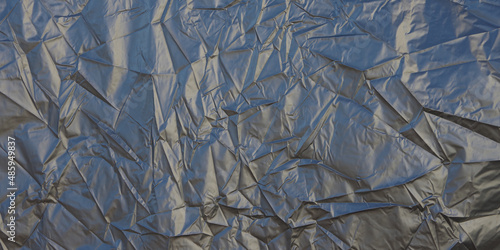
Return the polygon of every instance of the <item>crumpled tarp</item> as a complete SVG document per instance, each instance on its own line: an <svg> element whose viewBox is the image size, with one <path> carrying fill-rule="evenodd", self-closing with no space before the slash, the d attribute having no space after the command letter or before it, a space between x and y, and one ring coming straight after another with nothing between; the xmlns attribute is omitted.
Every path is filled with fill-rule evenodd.
<svg viewBox="0 0 500 250"><path fill-rule="evenodd" d="M494 0L403 0L399 1L299 0L5 0L0 2L0 83L1 207L1 247L11 249L426 249L500 249L500 3ZM7 240L7 136L16 137L16 244Z"/></svg>

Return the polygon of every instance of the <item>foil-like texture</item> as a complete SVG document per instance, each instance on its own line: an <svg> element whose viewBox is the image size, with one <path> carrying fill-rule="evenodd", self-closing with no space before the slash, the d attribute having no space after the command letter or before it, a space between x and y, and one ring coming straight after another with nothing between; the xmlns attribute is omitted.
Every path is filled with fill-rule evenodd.
<svg viewBox="0 0 500 250"><path fill-rule="evenodd" d="M290 0L1 0L0 7L0 153L2 161L0 180L1 247L7 249L489 249L500 249L500 2L493 0L404 0L398 1ZM8 241L7 136L16 138L16 216L16 243Z"/></svg>

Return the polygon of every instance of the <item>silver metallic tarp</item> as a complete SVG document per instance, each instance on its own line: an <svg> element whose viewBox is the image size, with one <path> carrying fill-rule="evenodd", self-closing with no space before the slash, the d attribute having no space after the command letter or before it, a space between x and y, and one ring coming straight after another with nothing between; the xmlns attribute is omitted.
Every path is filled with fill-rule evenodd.
<svg viewBox="0 0 500 250"><path fill-rule="evenodd" d="M416 0L388 1L308 0L283 1L263 0L0 0L0 182L1 246L5 249L423 249L500 249L500 2L495 0ZM12 199L15 204L15 243L7 239L11 236L9 207ZM14 161L15 173L7 171ZM9 187L18 188L12 196Z"/></svg>

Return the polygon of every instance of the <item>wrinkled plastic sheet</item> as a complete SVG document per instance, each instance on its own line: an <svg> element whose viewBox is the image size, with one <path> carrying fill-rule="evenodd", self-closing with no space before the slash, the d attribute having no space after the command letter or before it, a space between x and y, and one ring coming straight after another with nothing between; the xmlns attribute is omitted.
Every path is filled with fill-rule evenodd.
<svg viewBox="0 0 500 250"><path fill-rule="evenodd" d="M500 10L499 1L445 0L385 1L310 0L208 1L170 1L0 0L0 68L1 206L1 246L5 249L423 249L500 249ZM8 240L8 137L15 138L16 234L15 243Z"/></svg>

